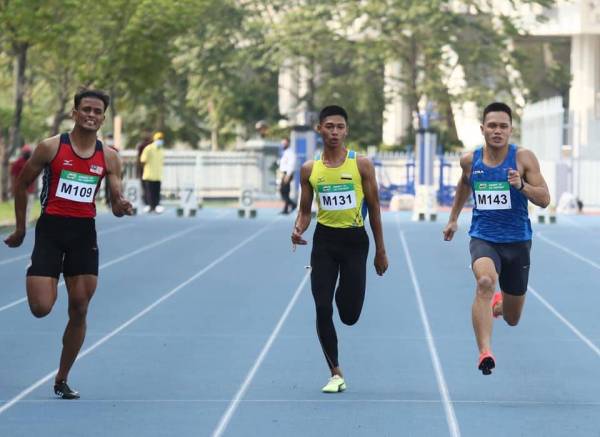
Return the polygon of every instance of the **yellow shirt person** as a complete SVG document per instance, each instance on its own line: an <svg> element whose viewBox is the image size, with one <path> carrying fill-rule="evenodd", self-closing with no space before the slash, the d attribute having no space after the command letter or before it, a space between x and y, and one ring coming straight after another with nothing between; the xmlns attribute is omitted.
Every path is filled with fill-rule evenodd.
<svg viewBox="0 0 600 437"><path fill-rule="evenodd" d="M144 149L141 155L140 160L144 167L142 179L146 181L161 181L163 172L164 152L163 146L164 144L164 135L160 131L154 134L153 140L154 141Z"/></svg>
<svg viewBox="0 0 600 437"><path fill-rule="evenodd" d="M145 209L146 212L152 212L161 213L165 209L160 205L161 181L163 172L164 152L163 148L164 142L164 136L162 132L158 132L154 134L152 143L145 147L140 157L140 161L144 167L142 177L143 182L145 189L145 194L147 206Z"/></svg>

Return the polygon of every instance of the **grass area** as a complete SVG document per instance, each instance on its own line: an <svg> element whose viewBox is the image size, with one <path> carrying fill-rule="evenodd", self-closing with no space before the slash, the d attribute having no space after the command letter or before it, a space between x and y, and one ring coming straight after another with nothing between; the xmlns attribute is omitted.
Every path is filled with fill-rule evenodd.
<svg viewBox="0 0 600 437"><path fill-rule="evenodd" d="M15 222L14 207L14 202L15 201L11 200L6 202L0 202L0 226L14 226ZM33 204L31 210L31 215L30 220L34 220L38 218L41 212L41 208L39 200L36 199Z"/></svg>

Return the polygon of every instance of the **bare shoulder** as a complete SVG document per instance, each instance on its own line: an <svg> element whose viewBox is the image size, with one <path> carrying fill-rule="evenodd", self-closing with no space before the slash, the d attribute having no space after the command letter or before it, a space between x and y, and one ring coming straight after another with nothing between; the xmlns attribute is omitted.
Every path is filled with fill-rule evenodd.
<svg viewBox="0 0 600 437"><path fill-rule="evenodd" d="M460 165L462 169L467 171L471 168L473 160L473 156L474 152L470 151L463 154L460 159Z"/></svg>
<svg viewBox="0 0 600 437"><path fill-rule="evenodd" d="M115 150L110 147L103 145L103 151L107 169L108 173L119 173L120 171L119 167L121 162L119 154Z"/></svg>
<svg viewBox="0 0 600 437"><path fill-rule="evenodd" d="M105 159L109 159L111 160L118 159L119 157L118 153L112 148L108 146L104 145L103 146L103 152L105 156Z"/></svg>
<svg viewBox="0 0 600 437"><path fill-rule="evenodd" d="M308 160L302 164L301 169L301 173L302 175L306 175L307 173L308 177L312 171L313 166L314 164L314 160Z"/></svg>
<svg viewBox="0 0 600 437"><path fill-rule="evenodd" d="M365 156L358 155L357 158L357 163L359 166L368 167L372 167L373 165L372 160L369 158Z"/></svg>
<svg viewBox="0 0 600 437"><path fill-rule="evenodd" d="M365 156L357 156L357 165L360 172L362 176L372 173L374 171L374 167L373 163L371 159Z"/></svg>
<svg viewBox="0 0 600 437"><path fill-rule="evenodd" d="M34 153L40 161L41 160L49 162L53 159L57 152L60 144L60 135L56 135L42 140L35 149Z"/></svg>
<svg viewBox="0 0 600 437"><path fill-rule="evenodd" d="M533 151L530 150L522 147L518 147L516 152L517 156L517 161L525 164L531 162L537 161L537 159Z"/></svg>

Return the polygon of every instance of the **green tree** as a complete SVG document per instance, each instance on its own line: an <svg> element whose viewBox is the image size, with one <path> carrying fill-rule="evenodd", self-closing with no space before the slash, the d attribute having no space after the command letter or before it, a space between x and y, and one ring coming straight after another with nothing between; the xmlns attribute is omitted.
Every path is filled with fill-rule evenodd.
<svg viewBox="0 0 600 437"><path fill-rule="evenodd" d="M43 2L32 0L22 0L18 1L4 0L0 2L0 28L4 29L0 36L0 51L6 54L11 60L14 66L13 79L13 105L12 118L8 132L8 138L4 138L1 142L3 146L0 150L0 200L6 199L8 183L8 163L10 157L22 142L21 126L27 87L28 56L32 48L51 40L61 32L70 30L72 26L69 13L76 4L73 0L60 1L56 0L47 0Z"/></svg>
<svg viewBox="0 0 600 437"><path fill-rule="evenodd" d="M509 102L514 103L513 89L522 87L510 70L519 71L520 66L513 47L513 38L522 30L518 28L511 17L503 16L491 8L491 3L474 0L453 1L447 0L433 0L425 2L417 0L367 0L358 8L347 7L347 16L362 23L360 30L368 38L374 39L384 61L401 61L403 74L398 79L404 84L402 97L406 100L413 114L418 114L420 101L426 100L433 104L440 116L437 126L450 143L458 142L451 104L455 102L474 101L480 104L500 96ZM451 95L447 81L448 73L459 64L465 71L466 91L461 95ZM519 3L535 3L546 7L553 4L552 0L524 1ZM458 57L449 56L453 51Z"/></svg>

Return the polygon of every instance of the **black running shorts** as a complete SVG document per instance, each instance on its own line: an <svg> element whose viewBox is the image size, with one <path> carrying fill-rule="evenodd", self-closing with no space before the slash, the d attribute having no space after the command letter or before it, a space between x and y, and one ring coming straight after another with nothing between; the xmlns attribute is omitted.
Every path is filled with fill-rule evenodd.
<svg viewBox="0 0 600 437"><path fill-rule="evenodd" d="M505 243L495 243L476 238L471 238L470 245L471 260L472 266L476 260L483 257L487 257L492 259L499 277L499 282L501 290L508 294L518 296L524 295L527 289L530 264L530 252L532 243L531 240L521 242Z"/></svg>
<svg viewBox="0 0 600 437"><path fill-rule="evenodd" d="M99 256L95 226L95 220L91 218L80 218L62 217L42 214L36 225L35 232L35 242L30 265L27 271L27 276L46 276L58 278L62 272L65 277L81 275L98 275Z"/></svg>

